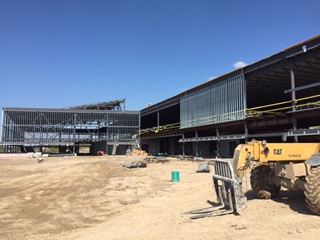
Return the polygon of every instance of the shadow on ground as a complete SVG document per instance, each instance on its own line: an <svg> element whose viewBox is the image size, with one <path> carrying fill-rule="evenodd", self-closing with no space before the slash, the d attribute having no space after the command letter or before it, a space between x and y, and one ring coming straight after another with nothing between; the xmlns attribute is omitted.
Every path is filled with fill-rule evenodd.
<svg viewBox="0 0 320 240"><path fill-rule="evenodd" d="M307 207L307 205L305 201L305 197L303 191L280 191L277 197L276 197L272 199L271 200L276 202L282 204L288 205L292 210L298 213L308 215L313 215L313 214ZM253 200L255 199L259 199L252 190L251 190L246 193L247 201ZM262 199L260 199L260 200L264 200Z"/></svg>

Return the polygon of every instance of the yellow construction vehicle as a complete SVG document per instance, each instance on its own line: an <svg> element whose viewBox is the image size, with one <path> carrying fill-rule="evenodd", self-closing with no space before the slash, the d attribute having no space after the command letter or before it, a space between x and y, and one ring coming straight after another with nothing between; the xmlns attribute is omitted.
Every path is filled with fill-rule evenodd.
<svg viewBox="0 0 320 240"><path fill-rule="evenodd" d="M304 191L306 202L309 209L315 214L320 215L320 143L267 143L267 141L257 141L253 140L245 144L241 144L237 146L232 159L214 159L214 167L213 180L217 198L218 204L211 207L188 212L186 214L195 214L190 218L194 219L231 213L239 214L246 202L245 192L243 192L242 183L246 173L250 172L250 181L252 190L259 198L268 199L276 197L279 192L281 187L291 190L298 191Z"/></svg>

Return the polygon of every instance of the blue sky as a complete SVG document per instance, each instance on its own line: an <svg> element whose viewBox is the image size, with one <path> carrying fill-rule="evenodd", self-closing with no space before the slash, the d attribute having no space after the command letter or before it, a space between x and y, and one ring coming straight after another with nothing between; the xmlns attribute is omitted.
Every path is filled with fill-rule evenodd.
<svg viewBox="0 0 320 240"><path fill-rule="evenodd" d="M0 80L1 84L0 107L56 108L121 99L126 97L126 110L140 110L150 103L155 104L205 82L214 77L220 76L234 70L237 62L250 64L272 55L288 47L312 37L320 33L320 0L270 0L266 1L196 0L0 0Z"/></svg>

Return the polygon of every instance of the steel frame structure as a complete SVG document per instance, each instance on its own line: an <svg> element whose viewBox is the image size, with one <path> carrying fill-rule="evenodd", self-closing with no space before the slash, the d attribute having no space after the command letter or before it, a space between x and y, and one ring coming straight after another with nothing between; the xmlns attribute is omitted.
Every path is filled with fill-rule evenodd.
<svg viewBox="0 0 320 240"><path fill-rule="evenodd" d="M314 141L320 138L320 125L319 121L320 107L320 35L319 35L288 48L269 57L206 82L152 106L141 110L141 142L144 146L148 146L148 140L159 139L158 143L160 151L169 152L170 147L161 139L170 138L174 141L173 136L182 136L178 141L182 144L182 150L185 143L192 143L196 145L200 142L214 142L218 145L221 140L231 141L237 139L244 142L253 138L263 138L272 141L292 141L297 142L299 136L299 141ZM173 123L180 123L175 129L166 129ZM177 154L182 154L179 147L178 151L171 150Z"/></svg>
<svg viewBox="0 0 320 240"><path fill-rule="evenodd" d="M91 143L104 141L107 145L135 145L139 144L139 138L136 137L140 127L140 115L139 111L94 110L90 109L78 109L74 108L60 109L38 109L34 108L30 109L18 108L3 108L2 115L2 120L1 145L4 146L70 146L82 143Z"/></svg>

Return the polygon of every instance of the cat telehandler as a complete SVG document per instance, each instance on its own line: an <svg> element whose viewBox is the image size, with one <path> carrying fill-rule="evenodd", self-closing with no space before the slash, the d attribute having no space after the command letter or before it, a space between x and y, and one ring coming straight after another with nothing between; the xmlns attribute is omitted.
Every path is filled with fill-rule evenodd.
<svg viewBox="0 0 320 240"><path fill-rule="evenodd" d="M213 181L218 203L212 205L212 207L186 212L186 214L192 214L192 219L221 215L229 213L239 214L246 203L246 199L242 184L246 174L250 172L250 182L252 191L260 198L265 199L273 198L277 196L281 187L295 191L304 191L305 198L308 209L320 216L320 143L268 143L264 140L260 141L253 140L245 144L238 145L234 152L233 159L215 159L213 164L214 166Z"/></svg>

